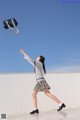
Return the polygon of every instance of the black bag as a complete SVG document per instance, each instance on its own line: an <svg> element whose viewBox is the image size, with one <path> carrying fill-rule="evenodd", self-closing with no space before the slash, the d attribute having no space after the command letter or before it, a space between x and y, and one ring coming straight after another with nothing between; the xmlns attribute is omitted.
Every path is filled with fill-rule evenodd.
<svg viewBox="0 0 80 120"><path fill-rule="evenodd" d="M6 29L8 29L10 25L11 29L12 28L18 25L18 23L15 18L11 18L13 19L4 20L3 23L3 27ZM8 25L9 25L9 26L8 27Z"/></svg>

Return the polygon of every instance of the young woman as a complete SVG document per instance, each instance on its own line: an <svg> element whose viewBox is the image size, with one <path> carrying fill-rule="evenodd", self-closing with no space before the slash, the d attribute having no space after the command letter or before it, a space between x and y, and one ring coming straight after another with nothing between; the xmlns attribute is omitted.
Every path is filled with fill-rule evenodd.
<svg viewBox="0 0 80 120"><path fill-rule="evenodd" d="M34 67L34 70L37 83L36 84L33 90L32 95L34 107L34 110L31 112L29 113L32 114L39 113L39 111L37 107L37 93L41 91L42 91L49 97L56 102L59 106L60 107L56 110L59 111L61 110L65 107L67 106L63 103L54 95L49 91L50 87L46 81L44 77L44 74L46 74L45 63L44 65L45 60L46 59L42 56L37 57L36 60L32 60L25 52L25 51L21 49L20 52L24 55L24 59L28 60Z"/></svg>

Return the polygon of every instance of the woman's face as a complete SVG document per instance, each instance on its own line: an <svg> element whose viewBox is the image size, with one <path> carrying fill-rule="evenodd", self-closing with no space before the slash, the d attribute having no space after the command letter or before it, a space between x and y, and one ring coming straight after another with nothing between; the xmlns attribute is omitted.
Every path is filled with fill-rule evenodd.
<svg viewBox="0 0 80 120"><path fill-rule="evenodd" d="M40 60L40 56L36 58L36 61L39 61Z"/></svg>

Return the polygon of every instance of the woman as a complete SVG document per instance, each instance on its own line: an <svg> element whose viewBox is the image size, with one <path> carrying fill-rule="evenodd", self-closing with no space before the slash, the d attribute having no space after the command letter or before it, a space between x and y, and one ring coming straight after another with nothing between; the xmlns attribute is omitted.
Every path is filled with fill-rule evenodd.
<svg viewBox="0 0 80 120"><path fill-rule="evenodd" d="M20 52L24 55L24 59L28 60L34 67L35 75L37 83L36 84L33 90L32 95L34 107L34 110L31 112L29 113L32 114L39 113L39 111L37 107L37 93L41 91L42 91L49 97L56 102L59 106L60 107L56 110L59 111L61 110L65 107L67 106L63 103L54 95L49 91L50 87L46 81L44 77L44 74L46 74L45 63L44 65L45 60L46 59L42 56L37 57L36 60L32 60L25 52L25 51L21 49Z"/></svg>

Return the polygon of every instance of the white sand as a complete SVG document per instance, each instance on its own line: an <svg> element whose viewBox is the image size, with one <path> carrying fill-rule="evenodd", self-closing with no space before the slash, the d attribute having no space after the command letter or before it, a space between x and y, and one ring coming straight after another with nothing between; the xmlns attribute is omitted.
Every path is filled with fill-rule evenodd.
<svg viewBox="0 0 80 120"><path fill-rule="evenodd" d="M7 119L10 120L80 120L80 108L77 108L73 109L66 109L59 112L58 112L55 110L53 110L45 112L40 112L39 114L31 115L25 113L25 114L11 116L7 116Z"/></svg>
<svg viewBox="0 0 80 120"><path fill-rule="evenodd" d="M17 114L21 115L26 113L27 115L33 108L33 106L31 93L36 82L34 74L30 73L17 73L19 74L13 73L15 74L0 74L0 113L6 113L8 115L17 115ZM80 73L48 73L45 77L47 81L51 87L51 92L55 94L60 100L65 103L67 107L66 107L65 111L67 109L72 109L80 107ZM40 113L44 114L44 118L45 116L45 112L47 111L51 111L50 114L55 114L54 117L57 113L55 112L58 107L58 105L44 94L45 93L39 93L38 96L38 107L40 111ZM55 110L54 112L50 110ZM42 117L41 119L43 119Z"/></svg>

